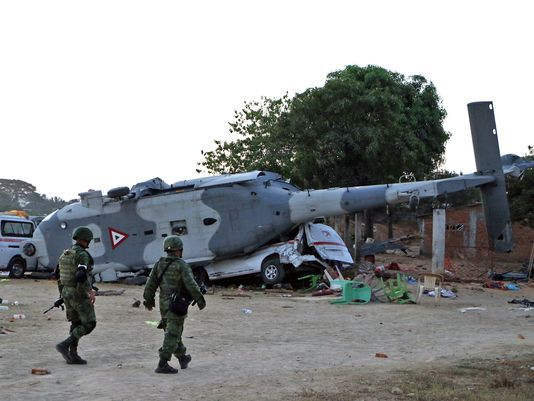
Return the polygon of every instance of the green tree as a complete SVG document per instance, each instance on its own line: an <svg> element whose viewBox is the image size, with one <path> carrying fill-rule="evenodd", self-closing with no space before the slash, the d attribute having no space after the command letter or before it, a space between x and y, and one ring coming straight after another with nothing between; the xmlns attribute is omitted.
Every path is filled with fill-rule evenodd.
<svg viewBox="0 0 534 401"><path fill-rule="evenodd" d="M403 171L410 171L420 178L440 165L449 134L443 130L442 123L446 113L442 106L435 87L421 76L414 76L407 79L402 75L377 66L349 66L342 70L329 74L323 87L309 89L289 99L287 95L280 99L262 98L260 102L245 103L245 108L236 114L229 133L238 135L238 139L233 141L215 142L216 150L203 153L205 160L198 164L212 173L267 169L277 171L301 185L308 187L322 188L332 186L362 185L396 181Z"/></svg>
<svg viewBox="0 0 534 401"><path fill-rule="evenodd" d="M0 179L0 211L4 211L16 209L22 209L32 215L45 215L70 203L65 201L57 197L48 198L44 195L35 192L36 187L31 184L21 180L5 179Z"/></svg>
<svg viewBox="0 0 534 401"><path fill-rule="evenodd" d="M534 228L534 169L529 170L526 170L521 178L513 177L507 177L507 190L511 213L511 220ZM534 155L530 155L523 158L534 162Z"/></svg>
<svg viewBox="0 0 534 401"><path fill-rule="evenodd" d="M238 136L234 141L214 141L216 146L215 150L206 152L202 151L205 160L197 164L211 173L232 173L255 170L263 170L276 171L283 175L291 174L293 144L287 141L279 127L281 121L288 111L290 100L287 94L280 99L272 99L263 96L260 101L246 102L243 109L235 112L233 121L229 123L230 127L229 132L230 136Z"/></svg>
<svg viewBox="0 0 534 401"><path fill-rule="evenodd" d="M446 113L443 108L434 86L421 76L416 76L406 79L403 75L375 66L364 67L349 66L343 70L329 74L324 87L309 89L303 93L296 95L292 103L286 129L294 143L300 144L293 163L294 173L305 186L325 187L335 185L343 186L372 184L397 181L404 171L413 172L417 178L421 178L440 165L449 135L442 126Z"/></svg>

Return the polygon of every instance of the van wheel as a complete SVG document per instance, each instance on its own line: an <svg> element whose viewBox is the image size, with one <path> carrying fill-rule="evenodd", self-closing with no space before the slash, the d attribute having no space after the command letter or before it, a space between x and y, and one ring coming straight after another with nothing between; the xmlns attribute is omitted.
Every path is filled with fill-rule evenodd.
<svg viewBox="0 0 534 401"><path fill-rule="evenodd" d="M267 258L262 262L261 271L261 277L264 283L270 285L276 284L282 282L285 276L285 270L282 264L281 264L278 256L273 255Z"/></svg>
<svg viewBox="0 0 534 401"><path fill-rule="evenodd" d="M10 277L18 279L24 277L24 273L26 268L26 264L24 260L20 257L15 257L8 263L8 268L10 272Z"/></svg>

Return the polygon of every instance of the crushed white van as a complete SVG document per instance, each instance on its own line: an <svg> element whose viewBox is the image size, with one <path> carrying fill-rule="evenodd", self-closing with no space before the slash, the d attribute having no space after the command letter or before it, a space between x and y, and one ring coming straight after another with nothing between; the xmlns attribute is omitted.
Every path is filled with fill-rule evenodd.
<svg viewBox="0 0 534 401"><path fill-rule="evenodd" d="M323 224L313 223L299 225L298 232L294 238L287 241L267 245L248 255L214 262L204 268L210 280L214 280L251 274L260 274L264 283L269 284L279 283L293 270L308 268L315 268L319 271L328 266L344 267L353 264L352 256L338 233L331 227Z"/></svg>

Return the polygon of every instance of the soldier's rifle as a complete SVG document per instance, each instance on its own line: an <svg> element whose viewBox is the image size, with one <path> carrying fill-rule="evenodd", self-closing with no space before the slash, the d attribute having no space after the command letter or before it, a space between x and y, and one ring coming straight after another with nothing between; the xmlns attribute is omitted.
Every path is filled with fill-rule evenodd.
<svg viewBox="0 0 534 401"><path fill-rule="evenodd" d="M63 311L64 309L64 302L63 298L58 298L50 308L43 312L43 314L45 314L54 308L59 308L60 306Z"/></svg>
<svg viewBox="0 0 534 401"><path fill-rule="evenodd" d="M207 289L205 283L202 281L201 280L199 284L195 277L195 282L196 280L199 287L200 291L201 292L203 296L204 295L207 293ZM194 299L191 304L193 307L196 303L196 301Z"/></svg>

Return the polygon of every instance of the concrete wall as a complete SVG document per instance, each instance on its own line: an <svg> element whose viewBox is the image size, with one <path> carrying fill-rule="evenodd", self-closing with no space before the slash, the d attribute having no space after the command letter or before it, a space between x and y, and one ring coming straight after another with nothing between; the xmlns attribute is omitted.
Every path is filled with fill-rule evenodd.
<svg viewBox="0 0 534 401"><path fill-rule="evenodd" d="M482 204L458 208L446 209L446 233L445 256L449 258L474 259L490 259L492 256L488 248L488 240ZM513 224L513 232L515 244L514 250L508 254L493 254L494 260L501 260L522 262L529 259L532 245L534 238L534 230L528 227L517 224ZM432 215L428 215L423 218L420 224L420 232L422 239L422 253L427 256L432 256Z"/></svg>

